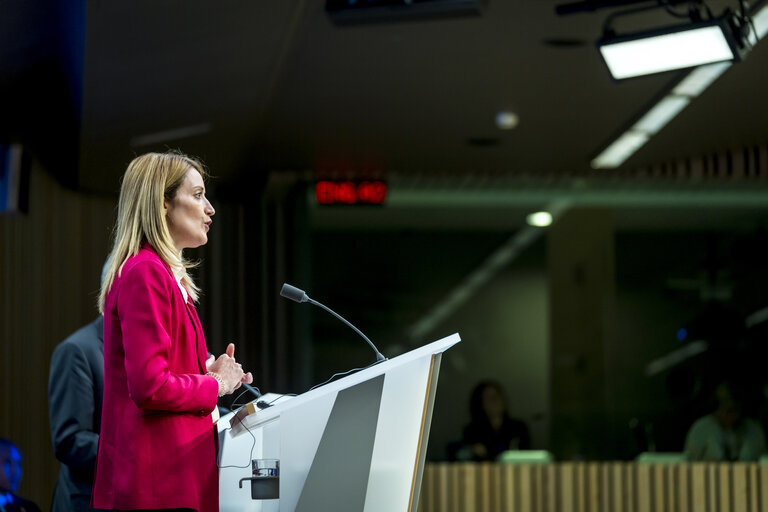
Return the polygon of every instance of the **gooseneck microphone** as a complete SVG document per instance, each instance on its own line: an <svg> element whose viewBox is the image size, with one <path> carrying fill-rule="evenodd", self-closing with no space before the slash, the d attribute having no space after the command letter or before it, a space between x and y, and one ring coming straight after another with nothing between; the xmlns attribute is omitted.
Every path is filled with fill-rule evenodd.
<svg viewBox="0 0 768 512"><path fill-rule="evenodd" d="M318 306L330 313L350 327L366 341L374 351L378 362L387 360L387 358L381 354L372 341L353 325L334 311L322 304L310 298L304 291L286 283L284 283L279 295L299 303L308 302L313 305Z"/></svg>

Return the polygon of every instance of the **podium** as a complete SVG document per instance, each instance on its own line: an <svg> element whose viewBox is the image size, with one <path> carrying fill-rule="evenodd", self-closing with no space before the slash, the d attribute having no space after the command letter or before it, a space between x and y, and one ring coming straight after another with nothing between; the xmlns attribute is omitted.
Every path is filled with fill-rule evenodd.
<svg viewBox="0 0 768 512"><path fill-rule="evenodd" d="M297 396L266 395L260 399L273 404L261 410L253 403L222 417L217 424L220 444L219 485L221 512L364 512L416 512L442 352L461 340L457 333ZM252 499L250 480L241 480L253 477L252 460L279 462L279 499Z"/></svg>

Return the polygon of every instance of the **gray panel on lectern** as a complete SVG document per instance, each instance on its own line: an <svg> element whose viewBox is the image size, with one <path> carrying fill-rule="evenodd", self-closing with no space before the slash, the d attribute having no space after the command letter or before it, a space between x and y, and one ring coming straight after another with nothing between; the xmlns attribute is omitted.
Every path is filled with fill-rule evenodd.
<svg viewBox="0 0 768 512"><path fill-rule="evenodd" d="M345 512L361 512L364 508L384 379L384 374L343 390L338 393L296 507L296 512L315 512L322 511Z"/></svg>

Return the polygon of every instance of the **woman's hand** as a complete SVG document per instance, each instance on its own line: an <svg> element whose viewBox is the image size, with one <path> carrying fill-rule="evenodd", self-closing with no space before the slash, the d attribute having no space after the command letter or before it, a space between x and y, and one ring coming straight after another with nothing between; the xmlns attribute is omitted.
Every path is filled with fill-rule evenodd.
<svg viewBox="0 0 768 512"><path fill-rule="evenodd" d="M213 356L206 361L206 370L218 377L217 379L220 383L220 395L229 394L240 387L242 383L252 383L253 379L252 375L249 371L247 374L243 372L241 364L237 363L234 357L235 345L231 342L227 347L226 352L213 361Z"/></svg>

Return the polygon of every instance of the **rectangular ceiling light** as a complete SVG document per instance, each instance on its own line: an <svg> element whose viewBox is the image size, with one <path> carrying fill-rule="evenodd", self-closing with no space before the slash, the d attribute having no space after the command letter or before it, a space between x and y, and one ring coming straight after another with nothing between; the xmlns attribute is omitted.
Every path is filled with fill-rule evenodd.
<svg viewBox="0 0 768 512"><path fill-rule="evenodd" d="M732 65L730 62L721 62L698 67L690 72L685 78L681 80L673 90L673 94L683 96L696 97L700 94Z"/></svg>
<svg viewBox="0 0 768 512"><path fill-rule="evenodd" d="M763 6L757 13L752 16L752 21L754 25L755 31L750 33L750 40L753 44L765 37L768 33L768 6Z"/></svg>
<svg viewBox="0 0 768 512"><path fill-rule="evenodd" d="M737 43L725 17L710 21L671 27L621 36L604 36L598 43L598 47L613 77L617 80L666 71L725 61L739 60L740 56Z"/></svg>
<svg viewBox="0 0 768 512"><path fill-rule="evenodd" d="M594 169L609 168L614 168L622 163L648 141L650 137L648 133L630 130L623 134L611 144L592 161L591 165Z"/></svg>
<svg viewBox="0 0 768 512"><path fill-rule="evenodd" d="M633 130L644 132L650 135L654 135L673 118L690 103L690 98L683 96L669 95L665 97L651 109L633 126Z"/></svg>

